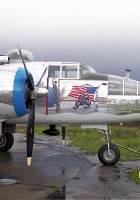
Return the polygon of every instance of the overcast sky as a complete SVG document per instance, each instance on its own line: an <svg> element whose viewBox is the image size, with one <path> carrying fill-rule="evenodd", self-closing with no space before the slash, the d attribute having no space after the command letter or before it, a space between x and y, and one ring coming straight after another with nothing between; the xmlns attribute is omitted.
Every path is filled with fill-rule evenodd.
<svg viewBox="0 0 140 200"><path fill-rule="evenodd" d="M140 0L0 0L0 54L5 54L10 50L16 48L16 42L18 41L21 47L32 52L35 60L43 60L45 59L53 61L78 61L92 65L96 71L103 73L109 73L119 75L124 75L123 70L131 66L132 72L132 77L140 81Z"/></svg>

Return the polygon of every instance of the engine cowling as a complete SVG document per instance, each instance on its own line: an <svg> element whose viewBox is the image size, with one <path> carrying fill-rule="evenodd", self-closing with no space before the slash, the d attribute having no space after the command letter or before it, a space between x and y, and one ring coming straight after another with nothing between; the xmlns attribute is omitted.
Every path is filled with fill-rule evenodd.
<svg viewBox="0 0 140 200"><path fill-rule="evenodd" d="M21 117L29 113L30 109L30 101L28 97L28 91L29 89L27 85L27 77L24 68L20 67L19 68L17 67L16 69L9 66L4 66L0 67L0 118L3 119L3 118L6 119L10 118ZM31 79L33 80L31 73L30 75Z"/></svg>

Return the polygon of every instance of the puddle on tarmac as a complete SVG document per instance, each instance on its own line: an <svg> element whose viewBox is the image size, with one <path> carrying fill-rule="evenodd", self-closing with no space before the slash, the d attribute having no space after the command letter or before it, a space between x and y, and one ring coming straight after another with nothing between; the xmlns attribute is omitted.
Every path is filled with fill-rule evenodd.
<svg viewBox="0 0 140 200"><path fill-rule="evenodd" d="M0 152L0 162L3 162L10 161L8 162L13 161L13 157L11 153L9 152Z"/></svg>
<svg viewBox="0 0 140 200"><path fill-rule="evenodd" d="M112 182L112 183L118 181L120 178L120 171L118 167L116 166L100 166L96 169L96 173L98 181L103 183ZM72 178L71 178L70 182L61 188L61 189L56 191L48 196L47 197L46 199L63 199L67 199L67 194L68 196L70 195L69 192L72 191L76 194L78 195L77 189L78 190L81 190L80 185L78 186L76 183L78 180L80 184L80 177L81 178L83 177L76 176ZM62 170L64 170L63 173L65 173L65 169ZM85 183L86 181L86 175L85 177ZM91 175L91 179L93 176L94 175ZM75 189L74 189L73 185L74 186L75 184ZM87 184L88 186L88 182L87 180ZM81 175L83 174L78 174ZM81 181L83 181L82 179ZM79 189L77 188L79 187ZM95 174L95 171L94 172ZM94 183L94 180L93 181Z"/></svg>
<svg viewBox="0 0 140 200"><path fill-rule="evenodd" d="M120 178L120 172L118 167L114 165L115 166L103 166L105 165L101 166L98 168L98 171L99 181L104 182L111 182L118 181Z"/></svg>
<svg viewBox="0 0 140 200"><path fill-rule="evenodd" d="M0 185L12 185L17 183L18 182L14 179L7 178L4 178L0 179Z"/></svg>

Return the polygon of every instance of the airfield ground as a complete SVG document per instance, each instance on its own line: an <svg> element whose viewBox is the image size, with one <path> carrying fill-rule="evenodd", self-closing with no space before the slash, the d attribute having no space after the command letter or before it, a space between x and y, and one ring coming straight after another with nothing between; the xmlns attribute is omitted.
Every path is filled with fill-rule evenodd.
<svg viewBox="0 0 140 200"><path fill-rule="evenodd" d="M115 166L107 167L102 165L99 161L96 155L92 155L86 151L82 151L80 148L65 146L61 146L61 137L56 137L36 136L33 155L33 159L31 167L27 167L26 162L26 145L25 143L26 139L24 134L14 134L15 142L13 147L8 153L0 153L0 179L7 178L15 179L17 183L13 185L0 185L0 199L35 199L39 200L44 199L111 199L140 199L140 185L134 183L134 181L128 178L128 172L132 170L140 170L140 161L132 161L120 162Z"/></svg>

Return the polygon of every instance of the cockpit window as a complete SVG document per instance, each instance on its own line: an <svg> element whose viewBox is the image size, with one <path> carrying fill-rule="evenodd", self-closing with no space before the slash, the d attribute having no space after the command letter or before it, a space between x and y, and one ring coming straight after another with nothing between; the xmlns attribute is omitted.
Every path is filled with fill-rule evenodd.
<svg viewBox="0 0 140 200"><path fill-rule="evenodd" d="M80 65L80 74L81 78L85 78L86 77L92 73L98 73L90 66L86 65L82 64L84 65Z"/></svg>
<svg viewBox="0 0 140 200"><path fill-rule="evenodd" d="M77 66L62 66L62 72L61 76L64 78L77 78L78 76Z"/></svg>
<svg viewBox="0 0 140 200"><path fill-rule="evenodd" d="M48 77L53 78L60 78L60 66L51 66L50 64L48 72Z"/></svg>

